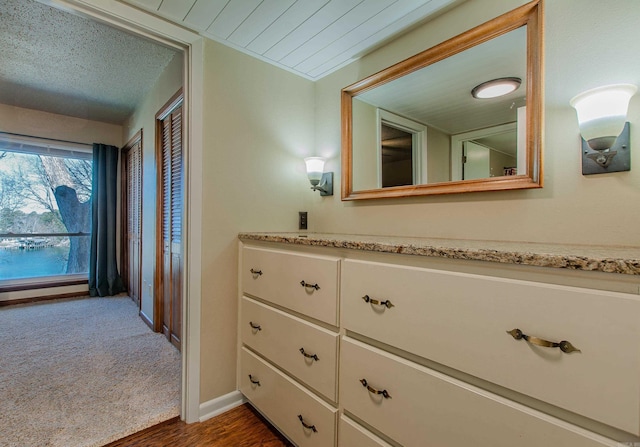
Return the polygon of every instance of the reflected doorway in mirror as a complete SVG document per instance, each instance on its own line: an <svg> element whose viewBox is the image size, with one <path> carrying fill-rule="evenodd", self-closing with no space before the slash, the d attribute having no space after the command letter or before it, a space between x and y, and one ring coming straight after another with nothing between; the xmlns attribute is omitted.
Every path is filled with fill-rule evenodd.
<svg viewBox="0 0 640 447"><path fill-rule="evenodd" d="M412 185L426 183L426 177L427 127L420 123L381 109L377 109L377 136L379 152L377 157L379 165L377 170L378 178L377 184L378 188L385 187Z"/></svg>

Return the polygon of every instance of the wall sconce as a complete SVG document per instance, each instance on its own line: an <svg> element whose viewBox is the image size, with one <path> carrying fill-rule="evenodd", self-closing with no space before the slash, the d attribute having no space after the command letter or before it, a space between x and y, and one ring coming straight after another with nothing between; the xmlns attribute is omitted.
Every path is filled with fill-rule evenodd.
<svg viewBox="0 0 640 447"><path fill-rule="evenodd" d="M311 189L315 191L320 191L321 196L333 196L333 172L323 173L324 169L325 159L321 157L309 157L304 159L309 180L311 184Z"/></svg>
<svg viewBox="0 0 640 447"><path fill-rule="evenodd" d="M637 87L629 84L620 84L604 86L586 91L574 97L569 103L576 109L582 139L582 171L583 175L611 172L630 171L630 144L629 125L626 121L627 110L630 99L637 91Z"/></svg>

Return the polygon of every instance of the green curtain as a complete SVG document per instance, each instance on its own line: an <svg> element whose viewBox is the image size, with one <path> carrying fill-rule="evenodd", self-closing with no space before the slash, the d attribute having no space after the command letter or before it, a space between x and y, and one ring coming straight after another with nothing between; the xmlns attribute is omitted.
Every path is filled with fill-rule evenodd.
<svg viewBox="0 0 640 447"><path fill-rule="evenodd" d="M89 292L91 296L111 296L126 290L117 269L116 256L116 227L118 147L94 143L93 148L92 224L89 272Z"/></svg>

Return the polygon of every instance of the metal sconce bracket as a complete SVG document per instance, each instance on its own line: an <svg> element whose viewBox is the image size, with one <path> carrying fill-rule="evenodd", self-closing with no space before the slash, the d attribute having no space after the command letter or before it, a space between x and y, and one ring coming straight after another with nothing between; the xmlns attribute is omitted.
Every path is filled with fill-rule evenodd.
<svg viewBox="0 0 640 447"><path fill-rule="evenodd" d="M319 191L321 196L333 196L333 172L327 172L322 174L322 178L319 184L310 188L315 191Z"/></svg>
<svg viewBox="0 0 640 447"><path fill-rule="evenodd" d="M630 171L630 127L629 122L626 122L622 132L618 137L610 149L603 151L597 151L592 149L584 139L582 139L582 174L586 175L608 173L615 172Z"/></svg>

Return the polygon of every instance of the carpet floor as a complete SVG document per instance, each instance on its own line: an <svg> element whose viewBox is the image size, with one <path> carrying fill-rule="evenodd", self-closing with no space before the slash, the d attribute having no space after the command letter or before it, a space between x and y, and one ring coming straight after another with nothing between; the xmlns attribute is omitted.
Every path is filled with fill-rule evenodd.
<svg viewBox="0 0 640 447"><path fill-rule="evenodd" d="M127 297L74 299L0 308L0 447L98 447L178 415L180 406L180 353L160 334L152 332L138 316L135 304Z"/></svg>

